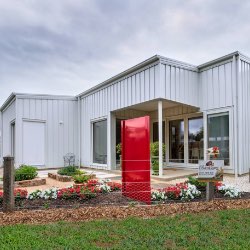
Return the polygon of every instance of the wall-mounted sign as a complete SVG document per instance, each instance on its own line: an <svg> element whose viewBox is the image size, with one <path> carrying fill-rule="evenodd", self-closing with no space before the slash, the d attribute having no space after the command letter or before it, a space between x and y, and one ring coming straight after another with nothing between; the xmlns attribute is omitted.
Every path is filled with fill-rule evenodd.
<svg viewBox="0 0 250 250"><path fill-rule="evenodd" d="M206 161L199 161L198 178L198 179L206 181L222 181L223 179L223 174L224 160L208 160Z"/></svg>

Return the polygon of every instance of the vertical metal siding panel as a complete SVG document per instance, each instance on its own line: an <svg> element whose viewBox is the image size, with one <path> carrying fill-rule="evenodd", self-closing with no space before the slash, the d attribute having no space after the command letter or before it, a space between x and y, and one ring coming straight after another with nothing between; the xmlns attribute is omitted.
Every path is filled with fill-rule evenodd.
<svg viewBox="0 0 250 250"><path fill-rule="evenodd" d="M140 75L138 72L135 77L136 87L136 102L139 103L140 103L141 99L140 84Z"/></svg>
<svg viewBox="0 0 250 250"><path fill-rule="evenodd" d="M69 129L70 123L70 115L69 108L70 102L66 101L63 102L64 119L64 138L65 136L63 147L64 145L63 154L64 155L70 152L70 144L69 135L71 132ZM72 139L74 137L72 132ZM75 151L71 151L73 153L75 153ZM75 120L76 122L78 121L76 120Z"/></svg>
<svg viewBox="0 0 250 250"><path fill-rule="evenodd" d="M213 84L212 79L213 81L212 75L213 77L212 72L212 71L210 68L207 72L207 97L208 109L212 109L214 107L213 102L214 104L213 99Z"/></svg>
<svg viewBox="0 0 250 250"><path fill-rule="evenodd" d="M185 103L185 98L186 96L184 90L185 92L185 79L184 74L185 70L181 68L180 67L179 75L180 73L179 78L179 84L180 82L179 89L179 100Z"/></svg>
<svg viewBox="0 0 250 250"><path fill-rule="evenodd" d="M232 76L233 78L232 73L232 63L227 63L225 66L225 74L226 90L226 101L225 105L228 106L232 105L233 101L233 83Z"/></svg>
<svg viewBox="0 0 250 250"><path fill-rule="evenodd" d="M121 106L121 82L120 80L117 84L117 108L119 109Z"/></svg>
<svg viewBox="0 0 250 250"><path fill-rule="evenodd" d="M219 106L222 107L226 106L226 96L227 90L226 90L225 73L225 65L221 65L220 67L219 65L219 79L220 91Z"/></svg>
<svg viewBox="0 0 250 250"><path fill-rule="evenodd" d="M42 119L42 100L38 99L36 99L35 102L35 118L38 119Z"/></svg>
<svg viewBox="0 0 250 250"><path fill-rule="evenodd" d="M143 72L145 72L145 80L144 78L145 82L145 99L146 101L150 99L150 90L151 92L150 86L149 69L147 69Z"/></svg>
<svg viewBox="0 0 250 250"><path fill-rule="evenodd" d="M29 118L30 117L30 113L29 115L30 112L30 109L29 100L27 99L22 99L23 107L23 118Z"/></svg>
<svg viewBox="0 0 250 250"><path fill-rule="evenodd" d="M135 79L135 75L132 75L131 78L131 104L135 104L136 102L136 97L135 99L136 93L136 86Z"/></svg>
<svg viewBox="0 0 250 250"><path fill-rule="evenodd" d="M127 101L129 103L127 103L129 107L132 103L132 88L131 77L128 77L127 80Z"/></svg>
<svg viewBox="0 0 250 250"><path fill-rule="evenodd" d="M120 90L122 90L121 94L122 98L122 107L127 106L127 101L125 97L127 94L127 86L126 85L127 81L128 80L124 79L122 81L122 89Z"/></svg>
<svg viewBox="0 0 250 250"><path fill-rule="evenodd" d="M118 84L117 82L114 86L114 91L113 95L114 101L114 105L113 109L118 109Z"/></svg>
<svg viewBox="0 0 250 250"><path fill-rule="evenodd" d="M29 118L31 119L35 119L35 100L33 99L29 99L29 103L30 111Z"/></svg>
<svg viewBox="0 0 250 250"><path fill-rule="evenodd" d="M170 99L175 101L176 99L176 67L172 66L171 67L171 84L170 91L171 91L170 95Z"/></svg>
<svg viewBox="0 0 250 250"><path fill-rule="evenodd" d="M155 77L154 68L156 67L150 67L149 70L149 82L150 86L149 99L154 99L155 97L155 88L157 85L159 89L160 87L160 83L158 82L159 83L155 83Z"/></svg>
<svg viewBox="0 0 250 250"><path fill-rule="evenodd" d="M144 102L146 100L145 95L145 72L143 71L141 72L140 73L140 78L141 92L141 102Z"/></svg>
<svg viewBox="0 0 250 250"><path fill-rule="evenodd" d="M53 100L48 100L48 111L47 109L48 115L48 120L47 124L48 134L48 139L47 143L48 151L48 163L51 167L55 166L55 162L54 155L55 155L54 148L55 141L54 140L54 124L55 120L54 109Z"/></svg>
<svg viewBox="0 0 250 250"><path fill-rule="evenodd" d="M167 65L165 67L165 95L166 99L170 99L171 97L171 66Z"/></svg>
<svg viewBox="0 0 250 250"><path fill-rule="evenodd" d="M175 91L175 97L176 101L180 101L180 68L177 67L176 70L176 76Z"/></svg>
<svg viewBox="0 0 250 250"><path fill-rule="evenodd" d="M216 68L213 68L213 81L212 79L213 85L213 97L214 101L213 102L213 106L214 108L219 107L221 106L219 106L220 92L220 85L218 81L218 67L214 67Z"/></svg>

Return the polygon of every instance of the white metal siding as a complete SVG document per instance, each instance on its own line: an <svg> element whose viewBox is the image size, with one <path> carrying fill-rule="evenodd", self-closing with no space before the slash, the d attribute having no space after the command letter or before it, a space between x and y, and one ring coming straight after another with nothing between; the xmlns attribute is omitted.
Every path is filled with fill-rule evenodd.
<svg viewBox="0 0 250 250"><path fill-rule="evenodd" d="M45 166L48 168L64 166L63 157L66 153L74 153L76 156L76 164L78 157L78 120L77 111L78 113L77 101L60 99L49 99L27 98L19 98L17 101L17 115L18 125L17 129L18 131L17 138L18 150L16 153L17 159L19 164L24 163L22 147L23 137L23 122L31 120L45 122L45 141L46 145L45 150Z"/></svg>
<svg viewBox="0 0 250 250"><path fill-rule="evenodd" d="M81 150L82 154L81 157L83 165L89 166L92 162L91 156L92 152L91 139L91 121L105 117L110 119L110 112L119 109L123 108L143 102L158 98L156 89L159 88L159 64L154 63L121 79L114 82L105 87L90 94L81 98L81 117L82 121L81 132ZM108 126L112 126L108 122Z"/></svg>
<svg viewBox="0 0 250 250"><path fill-rule="evenodd" d="M159 96L163 98L181 103L198 107L199 103L198 102L198 72L188 69L176 66L165 64L161 64L161 76L163 80L160 91Z"/></svg>
<svg viewBox="0 0 250 250"><path fill-rule="evenodd" d="M23 122L23 163L28 165L39 166L45 166L45 124L44 122L24 121Z"/></svg>
<svg viewBox="0 0 250 250"><path fill-rule="evenodd" d="M3 157L9 155L11 155L11 122L15 120L16 116L16 101L15 101L7 107L2 113L2 125L3 123L2 132L2 153Z"/></svg>
<svg viewBox="0 0 250 250"><path fill-rule="evenodd" d="M202 71L199 76L199 85L197 89L199 90L199 95L196 96L197 100L199 97L199 105L202 110L207 110L221 108L228 107L233 105L233 83L234 85L232 62L226 62L226 63L209 68Z"/></svg>
<svg viewBox="0 0 250 250"><path fill-rule="evenodd" d="M250 62L243 60L239 60L239 72L238 95L238 122L239 150L238 148L239 156L239 160L240 174L247 173L250 167L250 143L249 145L250 139Z"/></svg>

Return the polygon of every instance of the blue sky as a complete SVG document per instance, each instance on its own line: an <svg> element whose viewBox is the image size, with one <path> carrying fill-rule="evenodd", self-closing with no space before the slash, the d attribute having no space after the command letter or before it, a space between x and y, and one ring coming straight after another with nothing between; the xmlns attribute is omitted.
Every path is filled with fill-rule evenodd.
<svg viewBox="0 0 250 250"><path fill-rule="evenodd" d="M58 94L75 95L136 64L156 54L184 61L197 65L237 50L250 56L250 1L214 0L205 1L197 0L183 1L147 0L44 0L0 0L0 106L11 92Z"/></svg>

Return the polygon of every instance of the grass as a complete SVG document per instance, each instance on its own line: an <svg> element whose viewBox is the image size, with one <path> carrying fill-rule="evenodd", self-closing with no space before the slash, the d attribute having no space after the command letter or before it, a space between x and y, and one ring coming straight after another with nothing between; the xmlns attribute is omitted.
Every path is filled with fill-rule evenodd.
<svg viewBox="0 0 250 250"><path fill-rule="evenodd" d="M179 215L172 217L163 217L150 219L132 218L124 220L113 220L71 223L66 222L62 222L44 225L17 225L0 227L0 249L99 249L249 249L250 241L250 208L243 210L231 210L211 212L196 214Z"/></svg>

